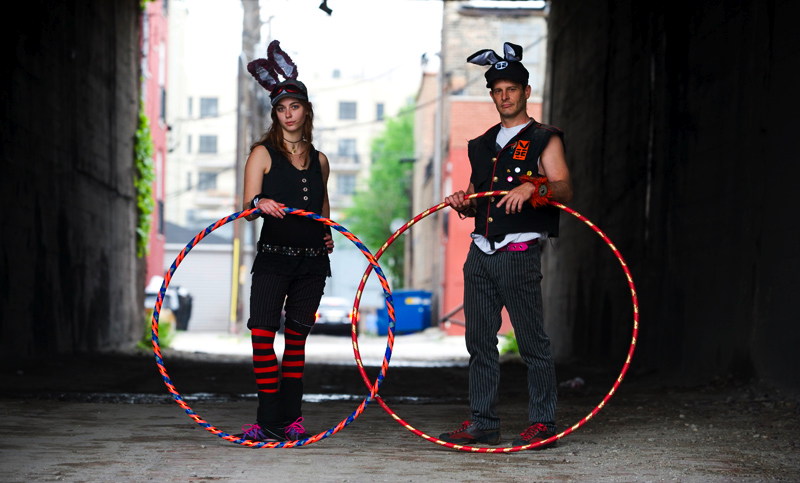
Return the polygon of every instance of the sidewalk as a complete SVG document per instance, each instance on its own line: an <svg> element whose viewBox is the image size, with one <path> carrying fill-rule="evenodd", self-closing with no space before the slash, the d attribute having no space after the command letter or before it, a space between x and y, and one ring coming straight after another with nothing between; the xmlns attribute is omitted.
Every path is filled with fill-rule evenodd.
<svg viewBox="0 0 800 483"><path fill-rule="evenodd" d="M395 336L391 359L391 366L439 365L466 365L469 359L463 336L448 336L436 327L420 332ZM204 332L178 331L171 346L174 350L192 353L220 354L242 356L252 356L252 349L249 332L238 334L231 334L223 332ZM323 363L350 364L354 363L354 350L350 335L336 336L311 333L307 344L306 361L310 363ZM380 366L387 348L387 336L359 335L358 346L364 366ZM276 337L275 348L283 348L283 335L279 333Z"/></svg>

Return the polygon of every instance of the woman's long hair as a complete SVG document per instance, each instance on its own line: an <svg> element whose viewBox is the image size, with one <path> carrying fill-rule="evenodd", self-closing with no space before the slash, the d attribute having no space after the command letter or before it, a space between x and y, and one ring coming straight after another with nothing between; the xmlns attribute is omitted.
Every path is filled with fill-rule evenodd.
<svg viewBox="0 0 800 483"><path fill-rule="evenodd" d="M267 144L271 147L281 152L288 158L290 154L283 141L283 135L281 126L277 118L277 112L273 107L270 113L271 121L271 125L258 141L251 145L250 149L251 151L257 146L263 144ZM313 140L313 120L314 116L312 103L301 99L294 99L303 106L306 113L306 118L302 128L302 139L311 144Z"/></svg>

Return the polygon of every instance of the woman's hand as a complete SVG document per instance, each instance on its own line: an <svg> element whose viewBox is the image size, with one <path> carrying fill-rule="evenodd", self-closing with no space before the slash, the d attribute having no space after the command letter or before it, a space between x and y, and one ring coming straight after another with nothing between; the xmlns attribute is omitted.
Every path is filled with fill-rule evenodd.
<svg viewBox="0 0 800 483"><path fill-rule="evenodd" d="M271 199L264 198L259 200L256 206L263 213L280 219L284 218L285 212L281 209L285 206Z"/></svg>
<svg viewBox="0 0 800 483"><path fill-rule="evenodd" d="M329 254L333 252L334 246L334 242L333 242L331 234L326 233L323 238L325 243L325 246Z"/></svg>

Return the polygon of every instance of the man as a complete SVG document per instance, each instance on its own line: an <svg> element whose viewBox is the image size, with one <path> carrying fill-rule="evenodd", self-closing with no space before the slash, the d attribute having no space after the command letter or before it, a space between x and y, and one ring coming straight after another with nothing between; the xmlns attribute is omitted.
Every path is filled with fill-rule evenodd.
<svg viewBox="0 0 800 483"><path fill-rule="evenodd" d="M500 420L496 411L500 371L497 334L501 325L501 308L507 309L527 372L529 426L512 442L513 446L528 445L551 437L556 433L555 416L557 387L549 340L543 328L540 255L544 238L558 236L559 209L547 204L547 198L564 203L572 199L572 187L560 130L537 122L527 115L526 108L531 91L528 72L521 63L522 47L505 43L505 58L501 59L492 50L482 50L466 59L479 65L492 65L484 75L501 122L468 144L471 175L468 189L448 196L444 200L463 217L475 217L473 239L464 268L465 292L466 344L470 354L469 373L469 391L471 418L453 431L440 435L439 439L456 444L481 443L495 445L500 443ZM464 198L472 192L509 191L505 196L470 200Z"/></svg>

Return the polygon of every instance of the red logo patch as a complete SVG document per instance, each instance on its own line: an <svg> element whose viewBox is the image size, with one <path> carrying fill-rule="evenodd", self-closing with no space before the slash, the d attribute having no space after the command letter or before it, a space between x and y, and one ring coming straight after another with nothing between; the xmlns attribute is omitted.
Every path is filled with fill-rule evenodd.
<svg viewBox="0 0 800 483"><path fill-rule="evenodd" d="M513 155L513 159L518 160L525 160L526 158L530 142L530 141L522 140L518 141Z"/></svg>

